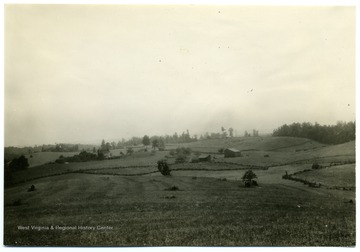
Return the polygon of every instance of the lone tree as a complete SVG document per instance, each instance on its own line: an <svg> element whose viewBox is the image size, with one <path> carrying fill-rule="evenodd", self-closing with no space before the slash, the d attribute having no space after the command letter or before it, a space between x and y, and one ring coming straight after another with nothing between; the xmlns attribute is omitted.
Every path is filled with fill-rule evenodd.
<svg viewBox="0 0 360 252"><path fill-rule="evenodd" d="M258 185L255 179L257 178L257 175L251 170L247 170L249 171L246 171L242 178L243 182L244 182L246 187L250 187L252 185L256 186Z"/></svg>
<svg viewBox="0 0 360 252"><path fill-rule="evenodd" d="M227 137L227 133L225 128L222 126L221 129L222 133L222 137L225 138Z"/></svg>
<svg viewBox="0 0 360 252"><path fill-rule="evenodd" d="M152 148L155 149L159 147L159 140L158 139L154 139L152 142Z"/></svg>
<svg viewBox="0 0 360 252"><path fill-rule="evenodd" d="M157 162L158 166L158 170L160 171L162 175L166 176L170 176L170 169L166 161L165 160L161 160Z"/></svg>
<svg viewBox="0 0 360 252"><path fill-rule="evenodd" d="M128 147L126 151L128 155L132 155L134 151L132 147Z"/></svg>
<svg viewBox="0 0 360 252"><path fill-rule="evenodd" d="M150 140L149 136L145 135L144 136L142 140L143 145L146 146L150 145Z"/></svg>
<svg viewBox="0 0 360 252"><path fill-rule="evenodd" d="M229 136L232 137L234 136L233 131L234 133L234 129L230 127L228 130L229 132Z"/></svg>

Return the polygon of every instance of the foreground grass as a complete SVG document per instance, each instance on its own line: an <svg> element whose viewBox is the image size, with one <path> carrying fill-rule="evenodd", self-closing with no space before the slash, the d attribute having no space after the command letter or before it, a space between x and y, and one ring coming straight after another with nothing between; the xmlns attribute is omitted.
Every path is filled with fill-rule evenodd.
<svg viewBox="0 0 360 252"><path fill-rule="evenodd" d="M23 184L5 190L5 232L4 241L5 245L24 246L170 246L174 245L179 246L355 246L355 205L340 197L306 191L274 184L264 184L256 188L243 188L239 182L219 180L214 178L174 177L153 176L149 177L126 177L83 174L69 174L61 176L41 179L36 182L37 191L27 193L26 188L31 184ZM17 225L62 226L86 225L91 226L111 226L112 230L98 230L92 231L70 230L66 231L56 230L18 230ZM172 186L176 186L181 190L173 191L165 190ZM13 204L20 199L20 204Z"/></svg>

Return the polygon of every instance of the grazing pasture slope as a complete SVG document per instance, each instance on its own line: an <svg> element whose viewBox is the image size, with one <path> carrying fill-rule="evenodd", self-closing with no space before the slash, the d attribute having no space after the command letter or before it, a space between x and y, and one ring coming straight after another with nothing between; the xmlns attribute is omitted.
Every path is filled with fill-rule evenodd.
<svg viewBox="0 0 360 252"><path fill-rule="evenodd" d="M198 141L193 143L169 146L165 148L189 147L194 151L211 154L214 159L210 162L192 163L176 163L167 150L154 153L140 153L118 159L65 164L49 164L36 166L14 174L14 184L5 189L5 229L4 244L15 246L161 246L171 245L184 246L355 246L355 180L351 178L355 171L355 142L338 145L324 145L304 138L276 137L246 137ZM240 178L249 168L257 175L259 186L246 188ZM286 173L323 184L320 188L314 188L302 183L281 178ZM156 162L167 158L172 176L163 176L158 172ZM221 148L236 148L242 152L242 157L226 158L217 151ZM321 169L310 169L315 161L321 165ZM27 192L31 185L35 185L36 191Z"/></svg>

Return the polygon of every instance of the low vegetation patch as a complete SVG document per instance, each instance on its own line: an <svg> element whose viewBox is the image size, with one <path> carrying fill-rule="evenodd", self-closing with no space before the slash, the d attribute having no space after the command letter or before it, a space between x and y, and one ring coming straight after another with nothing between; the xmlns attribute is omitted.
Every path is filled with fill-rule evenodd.
<svg viewBox="0 0 360 252"><path fill-rule="evenodd" d="M46 178L40 181L43 190L22 199L24 184L5 190L4 244L12 246L354 246L356 238L355 215L356 204L349 204L351 198L346 199L313 193L309 190L302 190L277 184L264 184L255 190L238 188L238 181L219 182L215 179L199 179L196 183L189 177L175 177L167 178L157 175L155 184L147 177L112 177L110 182L103 179L104 176L98 176L82 174L71 174L61 177ZM54 224L61 226L81 225L85 226L111 226L112 230L104 231L62 230L31 230L27 231L16 229L20 225L49 226ZM179 193L182 191L163 191L171 185L192 193ZM12 206L13 202L21 197L22 201L19 207ZM174 184L169 185L170 179Z"/></svg>
<svg viewBox="0 0 360 252"><path fill-rule="evenodd" d="M71 157L64 157L62 154L57 160L56 158L55 163L62 164L72 162L84 162L97 160L101 159L102 156L97 155L97 154L84 151L83 151L78 154Z"/></svg>
<svg viewBox="0 0 360 252"><path fill-rule="evenodd" d="M22 200L21 199L17 199L16 201L15 199L11 205L14 206L18 206L22 205Z"/></svg>
<svg viewBox="0 0 360 252"><path fill-rule="evenodd" d="M176 186L172 186L166 189L164 190L171 191L176 191L181 190Z"/></svg>

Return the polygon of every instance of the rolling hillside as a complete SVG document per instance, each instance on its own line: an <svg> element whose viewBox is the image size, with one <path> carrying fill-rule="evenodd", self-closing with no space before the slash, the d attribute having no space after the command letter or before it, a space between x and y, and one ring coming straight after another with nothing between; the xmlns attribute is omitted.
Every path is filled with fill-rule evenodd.
<svg viewBox="0 0 360 252"><path fill-rule="evenodd" d="M217 153L219 148L234 148L238 149L242 151L250 150L267 151L294 151L298 149L313 149L321 147L326 145L307 139L303 138L287 137L238 137L222 139L215 139L203 140L195 142L189 143L179 144L179 146L184 146L189 147L195 150L203 152L212 152Z"/></svg>
<svg viewBox="0 0 360 252"><path fill-rule="evenodd" d="M79 154L79 152L38 152L30 155L26 155L24 156L28 159L29 165L29 167L32 167L41 165L46 164L50 162L54 162L61 155L65 157L73 156L77 154Z"/></svg>
<svg viewBox="0 0 360 252"><path fill-rule="evenodd" d="M63 164L50 164L34 166L26 170L13 173L13 184L5 190L4 198L5 230L5 244L9 245L104 246L315 246L355 246L355 142L338 145L323 145L303 138L275 137L249 137L243 138L209 140L174 146L167 146L167 150L181 146L188 146L194 150L212 154L215 158L212 162L190 163L175 163L175 157L169 158L169 151L145 152L135 152L133 156L127 156L119 159ZM257 175L258 187L246 188L240 179L249 168ZM281 178L286 173L323 184L322 188L313 188L298 182ZM241 149L243 157L225 158L217 150L226 146ZM161 159L168 159L171 171L171 177L164 177L158 172L156 162ZM94 231L74 230L51 230L45 228L53 226L63 227L76 226L94 226ZM49 153L39 153L39 157L32 157L39 162L58 157L59 153L52 157ZM311 170L313 162L319 163L323 169ZM43 226L44 230L30 230L30 226ZM18 225L29 226L29 230L19 230ZM32 185L37 186L35 191L26 191ZM112 229L95 229L99 226Z"/></svg>

